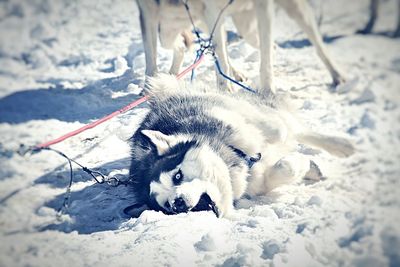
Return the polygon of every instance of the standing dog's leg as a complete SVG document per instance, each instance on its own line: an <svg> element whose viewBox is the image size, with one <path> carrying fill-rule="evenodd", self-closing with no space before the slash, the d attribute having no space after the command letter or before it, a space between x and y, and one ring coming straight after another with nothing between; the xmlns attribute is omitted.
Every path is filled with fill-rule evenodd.
<svg viewBox="0 0 400 267"><path fill-rule="evenodd" d="M186 30L179 34L176 39L173 46L173 61L170 70L170 74L176 75L178 74L183 62L185 52L193 43L193 36L189 30Z"/></svg>
<svg viewBox="0 0 400 267"><path fill-rule="evenodd" d="M379 0L371 0L369 9L370 15L369 20L365 27L357 32L357 33L366 34L371 33L371 32L373 28L377 17L379 2Z"/></svg>
<svg viewBox="0 0 400 267"><path fill-rule="evenodd" d="M163 25L160 25L160 29L159 34L162 47L173 50L173 59L171 67L169 73L174 75L178 74L182 64L184 57L185 51L187 47L191 45L193 41L191 35L190 31L184 31L180 33L175 31L177 29L171 28L164 29Z"/></svg>
<svg viewBox="0 0 400 267"><path fill-rule="evenodd" d="M273 43L272 26L274 14L274 0L255 0L255 6L257 18L259 36L260 58L260 78L262 94L267 95L275 93L273 82Z"/></svg>
<svg viewBox="0 0 400 267"><path fill-rule="evenodd" d="M218 57L219 63L222 70L226 75L231 76L232 74L230 69L229 60L227 55L226 34L223 24L223 18L220 19L216 26L215 24L220 10L214 1L205 1L204 19L211 34L212 29L215 25L215 31L213 35L213 43L215 47L215 51ZM217 71L217 83L220 89L227 89L233 91L233 87L228 83L226 79L222 77Z"/></svg>
<svg viewBox="0 0 400 267"><path fill-rule="evenodd" d="M397 3L398 7L397 8L398 13L397 11L397 27L393 35L393 37L400 37L400 0L398 0Z"/></svg>
<svg viewBox="0 0 400 267"><path fill-rule="evenodd" d="M153 76L157 71L157 34L157 30L159 20L158 7L156 1L142 0L137 0L138 7L139 7L141 31L144 49L146 62L146 70L145 72L146 76Z"/></svg>
<svg viewBox="0 0 400 267"><path fill-rule="evenodd" d="M177 75L179 71L183 61L185 50L184 39L182 35L178 35L174 43L173 48L173 59L171 67L169 73L175 75Z"/></svg>
<svg viewBox="0 0 400 267"><path fill-rule="evenodd" d="M311 42L316 48L318 54L321 59L325 65L328 69L332 77L334 86L344 82L344 77L339 71L337 67L328 55L327 51L325 47L321 36L318 30L316 22L312 11L309 5L306 0L280 0L279 3L285 10L299 25L307 35Z"/></svg>

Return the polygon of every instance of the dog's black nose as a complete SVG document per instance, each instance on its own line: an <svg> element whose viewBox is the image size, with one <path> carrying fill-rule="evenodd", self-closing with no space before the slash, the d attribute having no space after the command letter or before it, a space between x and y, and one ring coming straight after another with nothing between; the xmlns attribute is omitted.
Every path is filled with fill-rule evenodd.
<svg viewBox="0 0 400 267"><path fill-rule="evenodd" d="M180 213L183 212L187 212L189 208L188 207L186 204L185 200L181 197L174 199L174 203L172 208L174 212Z"/></svg>

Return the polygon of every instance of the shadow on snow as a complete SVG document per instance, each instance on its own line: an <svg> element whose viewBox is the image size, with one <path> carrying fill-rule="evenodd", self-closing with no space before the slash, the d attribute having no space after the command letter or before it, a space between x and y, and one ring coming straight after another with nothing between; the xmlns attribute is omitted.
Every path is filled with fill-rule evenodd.
<svg viewBox="0 0 400 267"><path fill-rule="evenodd" d="M309 39L305 38L306 39L293 40L289 40L281 42L278 43L279 47L284 48L295 48L300 49L306 47L312 46L311 41L310 43ZM338 39L345 37L347 36L343 35L337 35L335 36L323 36L323 39L324 43L332 43Z"/></svg>
<svg viewBox="0 0 400 267"><path fill-rule="evenodd" d="M57 80L48 81L56 85L55 89L36 89L17 92L0 99L0 123L21 123L33 120L38 120L57 119L62 121L71 122L78 121L82 123L86 123L91 120L100 118L126 105L139 97L133 94L128 94L124 96L116 98L112 98L113 91L120 92L124 92L129 84L133 82L137 84L138 82L131 70L127 70L124 74L118 77L107 78L100 80L80 89L66 89L61 86Z"/></svg>
<svg viewBox="0 0 400 267"><path fill-rule="evenodd" d="M113 187L106 184L99 184L95 183L79 190L71 192L68 209L66 213L69 217L68 219L56 220L48 224L37 227L38 231L54 230L68 233L76 230L80 234L90 234L96 232L112 230L116 230L122 222L129 218L123 212L124 208L134 203L134 197L130 186L121 185L117 187ZM70 172L68 170L55 174L54 172L48 173L38 178L34 184L48 184L54 187L67 188ZM100 170L107 175L114 169L119 169L122 164L124 168L129 167L129 158L106 163L95 170ZM65 191L43 204L57 212L61 208L65 197ZM74 170L74 183L92 180L92 177L81 171ZM122 180L126 180L128 177L118 177Z"/></svg>

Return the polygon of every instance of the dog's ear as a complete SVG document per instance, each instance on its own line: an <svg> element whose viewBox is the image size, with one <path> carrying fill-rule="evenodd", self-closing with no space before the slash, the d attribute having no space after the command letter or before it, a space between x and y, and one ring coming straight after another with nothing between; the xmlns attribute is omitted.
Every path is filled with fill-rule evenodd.
<svg viewBox="0 0 400 267"><path fill-rule="evenodd" d="M129 206L124 209L123 212L130 217L138 218L144 210L149 210L149 207L145 204L135 204L130 206Z"/></svg>
<svg viewBox="0 0 400 267"><path fill-rule="evenodd" d="M148 137L154 145L155 145L157 149L158 155L162 155L170 148L178 143L180 141L174 136L166 135L159 131L151 130L142 130L141 133Z"/></svg>

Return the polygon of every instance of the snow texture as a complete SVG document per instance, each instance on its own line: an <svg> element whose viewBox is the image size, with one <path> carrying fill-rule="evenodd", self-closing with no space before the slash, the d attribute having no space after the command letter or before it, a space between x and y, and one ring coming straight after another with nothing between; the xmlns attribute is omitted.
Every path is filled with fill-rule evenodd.
<svg viewBox="0 0 400 267"><path fill-rule="evenodd" d="M400 39L392 39L387 33L395 29L397 15L396 0L383 1L373 35L355 35L368 19L368 1L329 0L312 2L317 17L322 17L320 28L325 37L329 51L344 71L348 82L333 93L329 85L330 77L305 36L283 11L278 9L274 25L275 45L275 79L278 90L289 92L300 108L298 112L313 129L326 133L338 132L351 137L357 147L356 154L346 159L338 159L318 151L304 149L320 167L326 179L313 184L299 183L286 185L265 196L239 199L234 219L218 219L209 211L170 216L147 210L138 218L127 218L121 210L134 203L134 197L126 186L112 187L97 184L83 172L76 168L68 212L57 219L56 213L62 203L69 176L68 166L63 158L49 151L23 157L15 153L20 144L33 145L52 139L112 112L139 97L144 78L145 65L137 9L134 0L98 1L5 0L0 3L0 266L298 266L400 266L400 87ZM127 141L146 112L146 104L95 128L54 146L79 162L113 176L126 179L129 166L129 147ZM257 87L258 52L236 36L229 47L231 62L246 75L250 84ZM216 86L212 60L208 60L196 70L196 82L208 86ZM171 51L160 48L158 54L160 71L168 71L171 60ZM185 66L192 62L195 55L193 50L185 56ZM231 34L236 30L228 19L227 26Z"/></svg>

